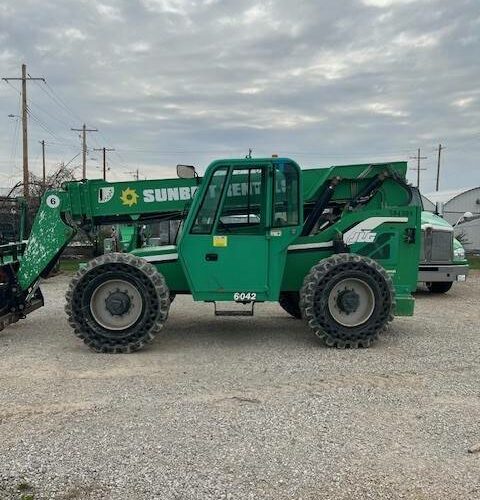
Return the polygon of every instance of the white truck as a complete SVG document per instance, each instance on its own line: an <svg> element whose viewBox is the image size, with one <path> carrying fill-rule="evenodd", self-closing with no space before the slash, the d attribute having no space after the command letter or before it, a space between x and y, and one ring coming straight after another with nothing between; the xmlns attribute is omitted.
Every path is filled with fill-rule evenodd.
<svg viewBox="0 0 480 500"><path fill-rule="evenodd" d="M424 282L431 293L444 293L450 290L454 282L459 281L465 281L469 271L468 262L465 257L465 251L462 245L454 236L454 229L448 222L438 215L423 210L422 215L422 241L419 267L418 282Z"/></svg>

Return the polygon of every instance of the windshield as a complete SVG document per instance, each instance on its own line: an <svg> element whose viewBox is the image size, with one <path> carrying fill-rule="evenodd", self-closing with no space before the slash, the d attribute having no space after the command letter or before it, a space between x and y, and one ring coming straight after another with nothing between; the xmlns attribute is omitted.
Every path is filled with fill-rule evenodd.
<svg viewBox="0 0 480 500"><path fill-rule="evenodd" d="M410 204L412 206L420 206L423 212L424 209L422 197L418 188L416 187L410 187L412 195L412 198Z"/></svg>

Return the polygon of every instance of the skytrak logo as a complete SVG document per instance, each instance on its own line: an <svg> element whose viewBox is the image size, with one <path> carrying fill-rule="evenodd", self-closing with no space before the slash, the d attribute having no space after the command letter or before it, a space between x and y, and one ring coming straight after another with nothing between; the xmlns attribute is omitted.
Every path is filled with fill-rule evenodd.
<svg viewBox="0 0 480 500"><path fill-rule="evenodd" d="M132 206L137 204L138 202L139 195L137 194L135 189L128 188L124 190L122 190L122 193L120 197L121 200L123 205L131 207Z"/></svg>

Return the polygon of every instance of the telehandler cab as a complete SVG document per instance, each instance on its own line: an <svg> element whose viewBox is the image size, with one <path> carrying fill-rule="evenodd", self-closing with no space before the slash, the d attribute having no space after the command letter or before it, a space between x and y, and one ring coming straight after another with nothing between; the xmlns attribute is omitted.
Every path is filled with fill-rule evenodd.
<svg viewBox="0 0 480 500"><path fill-rule="evenodd" d="M129 253L112 252L93 259L73 277L67 295L66 313L75 334L95 351L119 353L136 351L152 341L167 320L171 300L177 294L191 294L195 301L214 302L216 315L252 315L255 302L277 301L293 316L303 318L316 335L330 347L369 347L394 315L412 315L414 304L411 293L416 287L420 245L420 207L415 204L405 178L406 162L355 165L303 170L289 158L248 159L214 160L201 180L186 166L179 168L183 178L110 183L100 180L86 180L66 183L63 188L45 193L22 257L3 251L0 281L0 329L22 318L44 304L38 281L47 274L78 230L89 231L100 225L134 223L140 225L155 220L182 219L175 245L133 248ZM235 302L251 306L249 310L219 310L217 304Z"/></svg>

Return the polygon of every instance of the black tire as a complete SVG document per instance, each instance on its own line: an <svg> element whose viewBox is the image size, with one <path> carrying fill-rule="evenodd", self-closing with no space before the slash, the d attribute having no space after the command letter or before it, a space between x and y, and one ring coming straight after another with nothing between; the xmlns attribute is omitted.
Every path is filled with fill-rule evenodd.
<svg viewBox="0 0 480 500"><path fill-rule="evenodd" d="M353 254L338 254L322 260L312 268L305 278L300 294L300 306L304 317L315 334L328 346L342 348L368 347L377 339L379 334L393 318L395 302L395 290L391 279L384 269L372 259ZM360 306L360 313L365 307L364 320L360 317L357 324L348 318L350 314L357 314ZM350 282L356 284L351 290L346 287L341 290L342 285ZM358 285L358 290L365 290L364 299L354 291Z"/></svg>
<svg viewBox="0 0 480 500"><path fill-rule="evenodd" d="M72 280L66 295L66 310L69 322L77 336L95 352L116 353L128 353L136 351L153 341L167 319L170 304L169 291L164 278L153 265L142 259L127 253L110 253L98 257L90 261L85 268L80 270ZM124 310L112 312L108 301L113 294L121 297L114 297L113 308L120 303ZM113 287L120 282L116 291L109 290L108 285ZM114 325L115 321L125 321L125 325ZM121 291L119 287L125 287L125 291ZM111 328L107 321L111 318ZM104 301L105 307L101 309ZM131 318L126 317L132 313ZM99 317L104 321L104 325Z"/></svg>
<svg viewBox="0 0 480 500"><path fill-rule="evenodd" d="M282 308L290 315L296 319L301 319L302 315L300 307L300 296L299 292L281 292L279 298L279 303Z"/></svg>
<svg viewBox="0 0 480 500"><path fill-rule="evenodd" d="M438 294L440 294L448 292L451 288L453 284L453 282L427 282L426 285L428 289L431 293Z"/></svg>

